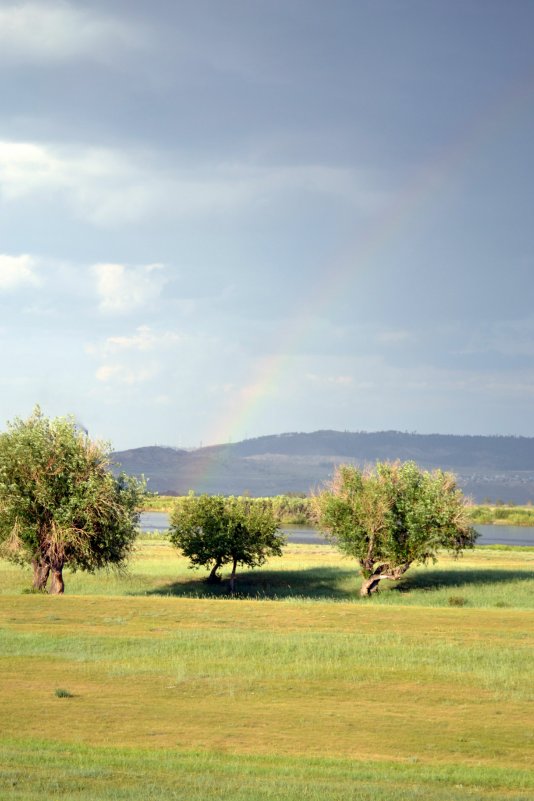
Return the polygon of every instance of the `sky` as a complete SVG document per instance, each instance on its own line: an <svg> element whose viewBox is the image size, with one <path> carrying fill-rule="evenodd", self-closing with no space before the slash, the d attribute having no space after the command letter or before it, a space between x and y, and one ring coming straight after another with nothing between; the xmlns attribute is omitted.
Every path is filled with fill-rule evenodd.
<svg viewBox="0 0 534 801"><path fill-rule="evenodd" d="M431 433L534 435L534 61L532 0L131 0L0 2L0 334L2 369L0 423L30 415L36 403L50 416L74 415L92 434L119 449L155 444L192 447L290 431L390 429Z"/></svg>

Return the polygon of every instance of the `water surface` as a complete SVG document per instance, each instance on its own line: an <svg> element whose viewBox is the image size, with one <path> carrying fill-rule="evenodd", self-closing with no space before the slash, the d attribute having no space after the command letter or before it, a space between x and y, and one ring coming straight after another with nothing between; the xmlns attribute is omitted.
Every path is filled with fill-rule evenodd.
<svg viewBox="0 0 534 801"><path fill-rule="evenodd" d="M488 545L493 544L534 546L534 527L528 526L488 525L477 525L476 530L481 534L476 544ZM311 527L287 525L282 530L287 536L289 543L316 544L323 544L327 542L318 530ZM169 524L169 514L162 512L146 512L141 515L140 525L141 531L166 531Z"/></svg>

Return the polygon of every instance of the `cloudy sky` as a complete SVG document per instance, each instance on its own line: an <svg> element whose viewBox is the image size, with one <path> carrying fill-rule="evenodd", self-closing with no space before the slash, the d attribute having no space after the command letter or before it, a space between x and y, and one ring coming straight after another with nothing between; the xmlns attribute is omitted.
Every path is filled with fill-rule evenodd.
<svg viewBox="0 0 534 801"><path fill-rule="evenodd" d="M278 432L336 429L533 435L534 377L534 2L528 0L74 0L0 1L0 327L2 370L0 422L29 414L36 402L50 415L74 414L94 434L121 448L153 444L196 446Z"/></svg>

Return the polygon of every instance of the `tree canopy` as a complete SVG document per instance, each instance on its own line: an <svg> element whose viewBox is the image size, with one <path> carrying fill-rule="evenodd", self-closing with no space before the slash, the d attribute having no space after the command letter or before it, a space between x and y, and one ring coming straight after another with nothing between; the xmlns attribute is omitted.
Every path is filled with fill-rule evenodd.
<svg viewBox="0 0 534 801"><path fill-rule="evenodd" d="M456 554L473 545L477 535L468 520L464 496L457 486L454 475L438 470L430 472L422 470L413 462L393 463L377 463L375 470L362 470L352 465L343 465L338 468L331 483L315 496L314 502L321 527L341 551L359 561L363 578L361 595L367 595L378 590L380 580L399 580L412 564L435 560L440 549L446 549Z"/></svg>
<svg viewBox="0 0 534 801"><path fill-rule="evenodd" d="M29 420L15 419L0 436L0 551L3 556L20 564L31 563L34 571L34 588L44 590L51 572L50 593L60 593L64 591L63 570L65 566L91 572L102 567L123 565L137 535L138 512L145 490L142 482L122 474L116 477L111 473L109 446L92 440L81 431L72 418L47 419L37 407Z"/></svg>
<svg viewBox="0 0 534 801"><path fill-rule="evenodd" d="M219 570L226 564L233 564L230 580L230 592L234 591L237 564L253 567L263 564L269 556L280 556L285 539L279 532L279 522L269 501L246 498L201 495L197 496L192 494L178 501L171 516L170 540L190 561L192 566L204 566L210 569L209 579L215 581L219 579Z"/></svg>

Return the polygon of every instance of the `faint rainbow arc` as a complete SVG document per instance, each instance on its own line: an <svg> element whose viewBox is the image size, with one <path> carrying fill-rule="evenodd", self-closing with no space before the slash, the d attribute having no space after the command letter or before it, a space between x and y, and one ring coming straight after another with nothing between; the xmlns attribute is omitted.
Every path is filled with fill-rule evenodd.
<svg viewBox="0 0 534 801"><path fill-rule="evenodd" d="M358 242L351 241L325 270L323 280L318 282L297 313L288 321L278 338L278 344L273 353L261 360L251 379L239 392L233 404L222 413L205 437L205 442L226 443L232 440L236 431L246 429L248 422L267 399L271 388L279 384L294 356L300 343L306 339L316 320L357 277L370 262L374 254L384 247L425 202L435 196L447 181L486 140L490 140L504 126L508 127L510 120L533 95L534 85L531 74L498 102L491 104L485 114L479 116L435 161L419 170L415 178L398 194L382 216L370 226L366 235ZM191 477L196 482L207 478L211 467Z"/></svg>

